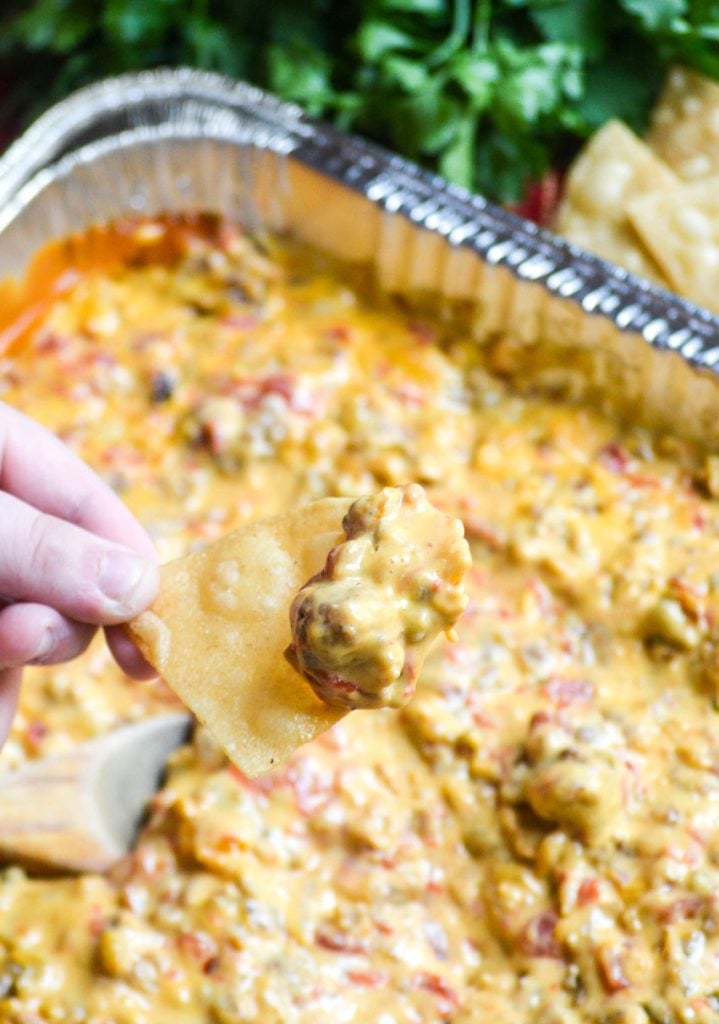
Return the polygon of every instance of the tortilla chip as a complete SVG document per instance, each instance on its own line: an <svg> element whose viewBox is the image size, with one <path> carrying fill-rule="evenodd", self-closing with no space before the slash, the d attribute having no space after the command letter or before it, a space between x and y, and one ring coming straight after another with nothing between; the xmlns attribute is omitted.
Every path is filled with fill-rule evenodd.
<svg viewBox="0 0 719 1024"><path fill-rule="evenodd" d="M675 66L670 72L664 88L653 114L647 141L657 155L673 169L680 178L691 181L719 174L719 83L707 78L695 71Z"/></svg>
<svg viewBox="0 0 719 1024"><path fill-rule="evenodd" d="M325 499L280 516L251 523L202 550L162 566L160 595L151 608L130 623L127 630L142 652L199 720L205 724L231 759L246 775L253 776L276 767L298 747L335 724L347 711L325 705L282 656L290 641L289 607L298 590L323 567L328 551L344 538L341 524L351 500Z"/></svg>
<svg viewBox="0 0 719 1024"><path fill-rule="evenodd" d="M712 310L719 311L719 176L698 182L683 185L670 192L658 193L638 198L629 205L629 215L635 228L673 286L680 294Z"/></svg>
<svg viewBox="0 0 719 1024"><path fill-rule="evenodd" d="M612 120L601 128L587 143L572 166L567 179L565 197L558 211L556 230L570 240L592 252L652 280L665 284L660 270L633 230L626 216L626 204L635 197L650 192L671 190L678 182L672 172L653 154L649 148L620 121Z"/></svg>

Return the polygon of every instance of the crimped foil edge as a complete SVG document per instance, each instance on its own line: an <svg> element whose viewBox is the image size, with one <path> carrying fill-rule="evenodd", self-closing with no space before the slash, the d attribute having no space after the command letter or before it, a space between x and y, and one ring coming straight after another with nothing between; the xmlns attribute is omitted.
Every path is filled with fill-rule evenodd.
<svg viewBox="0 0 719 1024"><path fill-rule="evenodd" d="M395 290L419 287L442 294L453 289L452 272L463 252L476 258L470 269L464 262L465 292L453 296L475 301L483 310L476 320L478 337L513 331L527 344L553 336L576 346L601 345L617 364L617 382L631 379L633 400L662 400L651 381L686 377L683 369L651 368L643 349L680 354L684 363L711 372L719 363L719 318L702 309L616 267L370 143L328 127L258 89L211 73L179 69L120 76L83 89L44 114L0 161L0 254L50 190L77 213L76 227L84 226L83 217L102 218L103 197L92 196L91 170L115 155L145 154L147 167L132 165L136 179L146 176L149 192L163 181L179 208L196 209L200 190L204 206L216 204L211 187L194 188L192 165L187 169L184 193L173 165L178 147L185 146L207 177L214 162L232 181L217 180L225 204L237 198L241 215L299 231L313 241L327 219L324 241L329 247L348 241L338 236L362 217L374 217L375 226L357 248L357 257L382 263L385 281ZM687 401L696 415L694 432L708 430L719 444L719 427L711 429L718 396L713 371L701 387L702 398ZM159 212L139 194L127 193L128 210ZM62 218L49 216L36 230L46 238L62 229ZM308 201L305 220L293 194L300 184ZM258 198L268 174L276 195ZM85 196L75 186L84 173L87 187ZM16 262L18 271L26 257L19 247ZM222 147L237 153L236 166ZM638 363L648 363L640 375Z"/></svg>

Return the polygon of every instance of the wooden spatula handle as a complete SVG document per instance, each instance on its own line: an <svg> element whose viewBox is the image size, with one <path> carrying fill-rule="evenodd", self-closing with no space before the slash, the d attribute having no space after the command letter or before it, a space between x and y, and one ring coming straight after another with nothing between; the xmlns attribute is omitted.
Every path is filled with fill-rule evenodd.
<svg viewBox="0 0 719 1024"><path fill-rule="evenodd" d="M170 714L124 727L70 751L31 763L19 770L0 777L0 857L34 866L51 866L60 870L104 871L130 848L148 801L158 786L168 755L188 737L191 719L187 714Z"/></svg>

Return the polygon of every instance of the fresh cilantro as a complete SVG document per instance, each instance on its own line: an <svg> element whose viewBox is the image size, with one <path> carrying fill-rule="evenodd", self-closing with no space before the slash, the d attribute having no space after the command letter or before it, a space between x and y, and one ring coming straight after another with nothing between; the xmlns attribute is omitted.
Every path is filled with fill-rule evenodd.
<svg viewBox="0 0 719 1024"><path fill-rule="evenodd" d="M687 12L687 0L621 0L623 8L638 19L643 28L650 32L660 32L683 31L687 23L684 18Z"/></svg>
<svg viewBox="0 0 719 1024"><path fill-rule="evenodd" d="M312 114L319 114L324 110L328 93L331 89L331 63L327 54L315 48L307 46L299 40L282 44L271 43L266 52L268 81L271 89L286 98L301 104Z"/></svg>
<svg viewBox="0 0 719 1024"><path fill-rule="evenodd" d="M278 0L262 5L245 0L6 0L0 19L0 53L4 62L0 112L19 125L68 91L99 76L142 67L184 63L251 80L305 106L309 112L368 135L423 163L454 181L503 201L517 199L529 180L566 160L588 134L609 117L619 117L641 131L668 65L678 60L719 79L719 0L301 0Z"/></svg>

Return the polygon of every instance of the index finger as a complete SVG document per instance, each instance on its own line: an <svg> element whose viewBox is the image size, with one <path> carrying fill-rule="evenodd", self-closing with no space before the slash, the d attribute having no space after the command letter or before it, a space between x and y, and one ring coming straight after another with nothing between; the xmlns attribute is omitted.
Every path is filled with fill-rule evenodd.
<svg viewBox="0 0 719 1024"><path fill-rule="evenodd" d="M39 510L83 528L101 537L132 548L153 558L155 553L151 540L132 514L108 486L92 470L52 433L19 412L0 402L0 490L4 490Z"/></svg>

